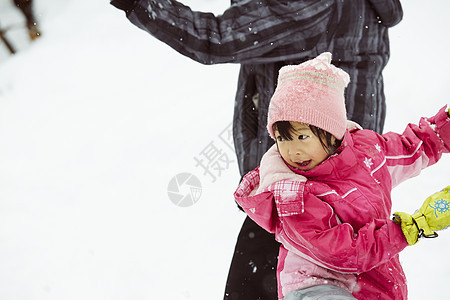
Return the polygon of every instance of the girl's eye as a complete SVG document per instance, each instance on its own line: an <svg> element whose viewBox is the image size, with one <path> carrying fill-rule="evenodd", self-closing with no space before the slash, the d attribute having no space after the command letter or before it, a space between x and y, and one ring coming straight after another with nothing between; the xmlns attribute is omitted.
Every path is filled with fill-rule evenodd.
<svg viewBox="0 0 450 300"><path fill-rule="evenodd" d="M279 137L278 135L277 140L281 142L286 140L282 137L280 135Z"/></svg>
<svg viewBox="0 0 450 300"><path fill-rule="evenodd" d="M298 138L299 140L303 140L309 137L308 135L299 135Z"/></svg>

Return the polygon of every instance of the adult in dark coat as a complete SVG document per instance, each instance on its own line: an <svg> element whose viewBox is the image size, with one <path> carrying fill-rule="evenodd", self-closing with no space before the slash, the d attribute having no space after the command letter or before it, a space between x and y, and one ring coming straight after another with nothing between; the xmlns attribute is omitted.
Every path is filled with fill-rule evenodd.
<svg viewBox="0 0 450 300"><path fill-rule="evenodd" d="M389 59L388 28L397 24L402 18L403 13L399 0L233 0L231 6L217 17L211 13L197 12L174 0L111 0L113 5L125 11L128 19L134 24L170 46L182 54L203 64L240 63L241 67L235 101L233 132L240 173L244 174L258 166L262 156L273 143L266 130L268 104L275 88L279 68L287 64L296 64L312 58L325 51L333 53L333 63L350 74L351 80L346 92L347 117L364 127L382 133L386 110L382 72ZM278 250L278 246L273 237L247 218L239 235L225 290L225 299L276 299L275 273Z"/></svg>

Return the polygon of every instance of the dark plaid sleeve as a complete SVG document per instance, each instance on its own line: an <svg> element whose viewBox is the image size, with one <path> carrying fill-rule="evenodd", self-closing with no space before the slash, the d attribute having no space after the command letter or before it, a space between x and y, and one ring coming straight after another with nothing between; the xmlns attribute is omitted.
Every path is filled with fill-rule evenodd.
<svg viewBox="0 0 450 300"><path fill-rule="evenodd" d="M111 0L110 3L112 5L119 9L123 10L126 13L128 13L134 6L136 2L136 0Z"/></svg>
<svg viewBox="0 0 450 300"><path fill-rule="evenodd" d="M197 12L193 11L188 7L174 0L139 0L134 7L128 14L129 20L134 24L170 46L182 54L204 64L211 64L232 62L237 63L260 63L278 61L282 58L289 59L298 55L299 49L305 50L312 49L326 30L334 5L334 0L315 1L281 1L275 0L241 1L227 9L222 15L216 16L210 13ZM285 47L291 43L295 43L295 47Z"/></svg>

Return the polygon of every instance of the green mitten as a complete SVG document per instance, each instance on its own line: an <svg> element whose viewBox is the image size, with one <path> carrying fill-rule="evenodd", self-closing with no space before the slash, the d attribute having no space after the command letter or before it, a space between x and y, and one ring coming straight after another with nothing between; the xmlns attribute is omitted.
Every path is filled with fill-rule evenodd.
<svg viewBox="0 0 450 300"><path fill-rule="evenodd" d="M450 226L450 185L443 190L432 195L425 200L421 208L415 213L411 215L403 212L395 212L393 218L394 222L400 225L409 245L414 245L420 237L431 238L439 236L434 231L442 230Z"/></svg>

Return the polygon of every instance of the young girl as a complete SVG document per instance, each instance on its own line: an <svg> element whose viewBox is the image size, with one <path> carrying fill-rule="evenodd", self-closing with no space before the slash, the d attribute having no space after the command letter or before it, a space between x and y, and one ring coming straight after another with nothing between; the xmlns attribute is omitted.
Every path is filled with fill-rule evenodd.
<svg viewBox="0 0 450 300"><path fill-rule="evenodd" d="M416 242L422 226L410 218L410 225L417 227L416 236L411 238L411 230L390 220L391 201L390 194L392 188L401 182L418 174L420 170L437 162L443 153L450 153L450 119L445 106L433 118L422 118L418 126L410 124L403 134L388 133L381 136L373 131L356 128L347 129L344 90L349 82L349 75L331 64L331 53L323 53L314 59L296 66L286 66L280 70L277 87L269 105L268 132L277 142L264 156L259 167L245 175L235 194L236 200L253 220L266 230L273 233L281 244L277 271L279 299L328 299L407 299L406 279L399 261L398 253L408 245ZM440 229L450 224L440 224Z"/></svg>

